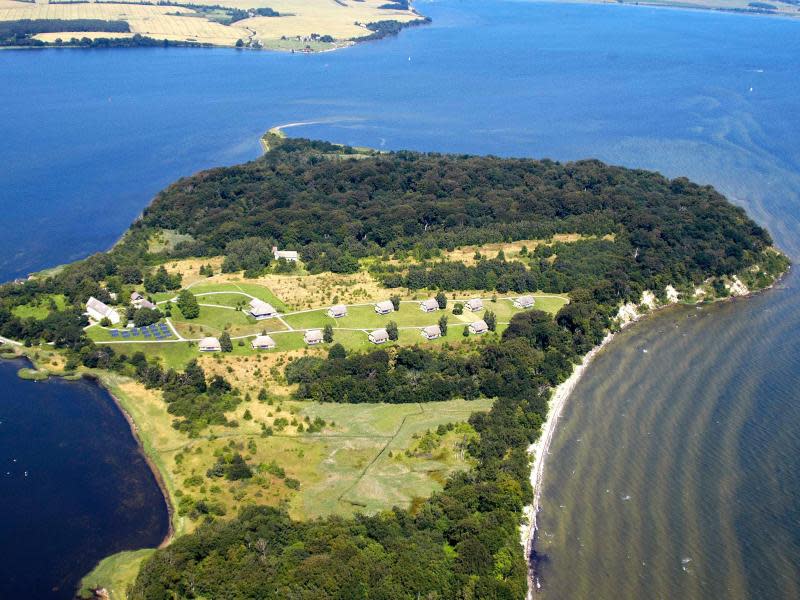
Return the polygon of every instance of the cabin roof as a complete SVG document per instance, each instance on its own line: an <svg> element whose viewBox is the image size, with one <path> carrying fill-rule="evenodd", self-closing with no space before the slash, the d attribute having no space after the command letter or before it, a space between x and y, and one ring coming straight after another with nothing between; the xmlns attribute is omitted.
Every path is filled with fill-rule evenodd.
<svg viewBox="0 0 800 600"><path fill-rule="evenodd" d="M431 325L423 328L423 333L428 337L435 337L441 335L441 330L439 325Z"/></svg>

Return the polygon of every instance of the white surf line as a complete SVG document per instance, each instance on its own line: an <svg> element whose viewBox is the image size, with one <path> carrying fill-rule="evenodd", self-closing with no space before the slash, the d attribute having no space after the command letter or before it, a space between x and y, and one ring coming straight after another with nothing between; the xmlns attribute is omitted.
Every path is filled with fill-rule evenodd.
<svg viewBox="0 0 800 600"><path fill-rule="evenodd" d="M343 122L354 122L365 121L366 119L359 117L334 117L330 118L326 118L310 121L293 122L281 125L275 126L269 129L270 132L280 132L285 129L312 125L325 124L333 124Z"/></svg>
<svg viewBox="0 0 800 600"><path fill-rule="evenodd" d="M537 582L533 581L532 573L530 567L530 557L537 527L537 515L540 509L541 491L545 464L548 451L556 430L559 417L564 405L589 365L598 352L613 339L614 334L608 333L600 344L587 353L580 364L575 366L570 377L555 388L549 403L548 415L543 427L541 437L528 447L528 452L533 458L530 475L530 481L534 491L532 503L523 508L523 513L528 521L520 526L521 543L525 550L525 557L529 567L527 600L532 600Z"/></svg>

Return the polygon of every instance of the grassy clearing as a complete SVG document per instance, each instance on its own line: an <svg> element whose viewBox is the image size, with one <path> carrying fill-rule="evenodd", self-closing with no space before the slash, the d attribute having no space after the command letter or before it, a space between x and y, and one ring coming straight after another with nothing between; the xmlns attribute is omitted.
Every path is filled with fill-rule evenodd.
<svg viewBox="0 0 800 600"><path fill-rule="evenodd" d="M125 600L127 596L126 591L134 582L142 562L153 553L154 549L143 549L141 550L122 552L108 557L99 563L92 572L85 576L81 582L80 592L83 596L90 597L93 589L104 588L109 592L109 600Z"/></svg>
<svg viewBox="0 0 800 600"><path fill-rule="evenodd" d="M243 294L255 297L271 304L280 312L285 312L287 308L286 304L267 287L256 283L242 281L239 277L228 275L219 275L191 285L190 289L198 297L198 302L212 302L215 297L220 296L228 297L219 292L230 292L232 301L235 296L237 302L243 301L245 305L249 303L249 298ZM201 295L210 293L214 295ZM224 278L227 280L218 281Z"/></svg>
<svg viewBox="0 0 800 600"><path fill-rule="evenodd" d="M340 424L343 429L335 435L317 436L324 445L325 458L314 473L314 479L291 504L292 512L302 518L326 514L351 514L358 511L372 513L395 505L408 507L415 498L427 496L441 488L441 484L452 471L469 467L458 448L463 438L456 434L446 436L435 454L423 456L404 453L413 450L419 436L439 425L465 421L472 412L488 410L492 405L490 400L471 401L455 400L428 404L400 405L348 405L310 404L303 410L304 414Z"/></svg>
<svg viewBox="0 0 800 600"><path fill-rule="evenodd" d="M464 442L461 434L445 435L435 453L421 455L414 451L421 434L442 424L465 421L472 412L490 409L491 400L463 401L459 400L421 405L339 405L289 401L275 395L270 386L270 402L246 400L229 417L238 421L238 427L212 427L195 439L175 430L159 391L149 390L127 378L102 372L102 380L134 420L145 451L159 470L176 511L172 522L177 536L193 531L200 522L181 512L184 506L200 500L216 506L224 519L234 515L244 504L257 504L286 507L295 518L307 519L333 513L348 514L357 511L375 512L396 505L406 506L440 488L448 473L471 466L459 448ZM150 550L117 554L101 562L83 581L83 588L102 586L110 590L113 598L124 598L124 591ZM257 472L251 480L234 482L206 475L221 451L240 451ZM324 419L327 425L316 434L300 433L298 426L318 418ZM286 473L278 476L265 467L273 463ZM261 425L273 427L275 434L264 437ZM289 477L300 481L297 491L286 484ZM253 418L245 418L246 409Z"/></svg>
<svg viewBox="0 0 800 600"><path fill-rule="evenodd" d="M12 309L12 313L19 318L28 318L43 319L47 317L51 310L51 300L57 311L66 309L66 298L61 294L50 294L42 297L37 304L26 304L17 306Z"/></svg>
<svg viewBox="0 0 800 600"><path fill-rule="evenodd" d="M165 252L173 249L181 242L187 242L193 239L191 235L183 234L173 230L161 230L148 239L148 252L153 253Z"/></svg>

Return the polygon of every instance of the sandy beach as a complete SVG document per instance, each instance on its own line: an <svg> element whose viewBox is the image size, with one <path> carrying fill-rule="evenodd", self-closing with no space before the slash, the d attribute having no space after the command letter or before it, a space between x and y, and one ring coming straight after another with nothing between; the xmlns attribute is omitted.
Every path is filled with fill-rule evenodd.
<svg viewBox="0 0 800 600"><path fill-rule="evenodd" d="M526 560L530 557L537 527L537 516L540 506L540 491L544 473L545 461L551 441L554 435L562 408L593 359L601 349L605 347L614 337L614 333L608 333L600 344L587 353L580 364L575 366L573 371L569 378L556 387L551 398L547 420L543 425L542 433L539 439L528 448L528 452L533 456L530 478L534 491L533 502L524 509L525 522L521 527L521 542L525 550ZM533 598L533 590L536 585L532 572L529 574L528 599Z"/></svg>

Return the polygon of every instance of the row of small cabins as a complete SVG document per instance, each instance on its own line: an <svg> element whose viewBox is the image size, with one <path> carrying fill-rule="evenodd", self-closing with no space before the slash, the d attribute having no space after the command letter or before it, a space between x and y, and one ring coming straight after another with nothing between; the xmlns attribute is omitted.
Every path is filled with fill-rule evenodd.
<svg viewBox="0 0 800 600"><path fill-rule="evenodd" d="M97 322L107 318L113 326L120 322L119 312L92 296L86 303L86 313ZM248 313L256 320L270 319L278 316L278 311L268 302L254 298L250 302ZM131 304L136 308L157 308L154 304L138 292L132 292L131 297ZM387 315L394 312L394 306L390 299L375 303L375 312L381 315ZM343 304L335 304L328 309L328 316L336 319L347 316L347 307ZM419 303L419 308L424 312L434 312L439 310L439 304L435 298L429 298ZM514 306L518 308L531 308L534 304L534 296L520 296L514 299ZM479 298L471 298L464 303L464 307L471 312L477 312L483 310L483 301ZM429 340L438 337L431 329ZM318 343L306 340L309 344Z"/></svg>
<svg viewBox="0 0 800 600"><path fill-rule="evenodd" d="M270 335L258 335L251 342L252 348L258 350L270 350L276 348L276 343ZM221 352L221 345L217 337L207 337L200 340L198 347L201 352ZM368 333L368 340L374 344L383 344L390 340L388 332L385 328L380 328ZM323 331L318 330L309 330L304 333L304 342L311 346L323 343L324 339ZM439 325L432 325L421 328L421 335L430 341L441 337L442 333ZM468 325L468 329L471 334L479 335L489 332L488 324L483 320L478 320Z"/></svg>

